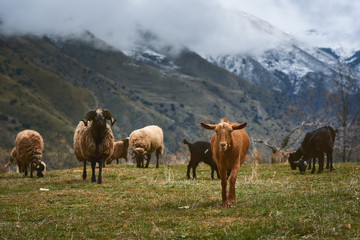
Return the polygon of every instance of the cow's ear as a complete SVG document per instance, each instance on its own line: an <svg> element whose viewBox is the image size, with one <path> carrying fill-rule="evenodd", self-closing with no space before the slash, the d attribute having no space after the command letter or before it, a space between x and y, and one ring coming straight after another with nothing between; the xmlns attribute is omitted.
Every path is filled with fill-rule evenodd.
<svg viewBox="0 0 360 240"><path fill-rule="evenodd" d="M239 130L244 128L247 124L247 122L241 124L237 124L232 126L233 130Z"/></svg>
<svg viewBox="0 0 360 240"><path fill-rule="evenodd" d="M210 130L214 130L216 127L216 125L210 124L206 124L202 122L201 121L201 126L206 129Z"/></svg>

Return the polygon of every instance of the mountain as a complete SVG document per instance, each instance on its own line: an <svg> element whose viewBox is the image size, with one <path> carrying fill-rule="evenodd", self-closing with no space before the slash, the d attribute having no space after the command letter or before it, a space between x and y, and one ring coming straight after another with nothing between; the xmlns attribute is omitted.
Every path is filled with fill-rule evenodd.
<svg viewBox="0 0 360 240"><path fill-rule="evenodd" d="M360 76L360 50L356 52L350 57L345 60L347 63L355 69L355 72L357 76Z"/></svg>
<svg viewBox="0 0 360 240"><path fill-rule="evenodd" d="M347 63L355 69L357 76L360 76L360 51L356 52L352 57L348 58L339 55L340 51L336 51L330 48L320 48L312 47L284 33L280 34L268 23L251 15L251 20L261 26L262 33L257 34L266 36L270 34L273 38L278 37L278 44L270 44L269 48L261 53L231 54L208 55L204 57L209 61L257 85L286 94L290 98L296 100L300 98L305 99L311 94L315 92L319 96L316 103L320 108L325 103L326 99L324 92L334 90L334 74L337 70L339 61L341 60ZM302 103L298 105L302 108Z"/></svg>
<svg viewBox="0 0 360 240"><path fill-rule="evenodd" d="M87 32L82 38L40 37L32 36L0 37L0 130L2 134L0 141L0 163L6 163L16 135L22 129L30 128L40 132L45 140L44 160L50 169L68 168L78 165L73 153L72 140L75 127L86 112L95 108L108 108L117 120L113 128L116 141L126 137L134 130L152 124L158 125L164 130L165 152L162 162L180 161L187 153L182 143L184 138L190 141L209 140L212 133L201 128L200 121L214 123L225 117L234 122L248 122L246 129L251 137L261 136L276 137L288 131L293 122L291 116L296 110L289 108L291 101L286 95L256 85L209 62L194 52L185 49L176 54L151 50L124 52L113 48Z"/></svg>
<svg viewBox="0 0 360 240"><path fill-rule="evenodd" d="M245 78L254 83L271 89L285 93L290 97L298 94L308 88L320 87L326 89L331 89L334 87L332 81L332 75L338 61L337 57L330 53L319 48L307 48L289 43L286 45L280 46L276 48L267 50L262 54L257 56L243 55L230 55L210 56L206 57L209 61L238 75Z"/></svg>

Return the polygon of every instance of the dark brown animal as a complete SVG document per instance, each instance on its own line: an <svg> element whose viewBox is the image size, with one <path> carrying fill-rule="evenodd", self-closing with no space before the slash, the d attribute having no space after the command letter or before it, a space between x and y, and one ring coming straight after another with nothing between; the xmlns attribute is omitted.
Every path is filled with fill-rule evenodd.
<svg viewBox="0 0 360 240"><path fill-rule="evenodd" d="M203 162L207 164L211 167L211 178L214 179L214 171L216 171L218 179L219 178L220 178L219 172L216 164L213 159L210 143L202 141L198 141L192 144L190 143L185 139L183 141L188 147L191 155L190 157L190 161L187 167L187 178L190 179L190 171L192 167L193 173L193 178L196 179L196 169L199 163Z"/></svg>
<svg viewBox="0 0 360 240"><path fill-rule="evenodd" d="M246 123L239 124L231 122L224 118L219 124L206 124L201 121L201 126L207 129L216 131L212 136L210 143L214 159L219 170L221 180L222 192L222 202L221 206L225 207L225 206L229 207L236 202L235 186L238 173L240 167L246 160L248 151L250 147L250 138L243 128L248 124ZM229 182L229 193L227 196L227 172L230 171Z"/></svg>
<svg viewBox="0 0 360 240"><path fill-rule="evenodd" d="M324 153L326 153L327 159L327 170L330 166L330 171L334 171L333 164L333 159L332 155L335 138L335 133L334 129L330 126L324 126L324 127L317 129L313 132L307 133L303 140L299 149L295 153L291 153L289 158L289 162L292 170L294 170L298 167L301 174L304 174L307 166L311 169L311 157L313 160L313 167L311 173L315 173L315 166L316 158L320 159L319 160L319 166L318 173L323 172L324 160Z"/></svg>

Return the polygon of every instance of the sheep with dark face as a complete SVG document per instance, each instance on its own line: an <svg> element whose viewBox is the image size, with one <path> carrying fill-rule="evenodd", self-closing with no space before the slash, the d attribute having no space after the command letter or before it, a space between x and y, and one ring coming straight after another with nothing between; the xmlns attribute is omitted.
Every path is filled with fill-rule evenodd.
<svg viewBox="0 0 360 240"><path fill-rule="evenodd" d="M91 162L92 172L92 182L96 182L95 168L97 162L99 166L98 185L102 183L102 172L103 162L107 161L111 157L113 153L113 149L114 137L112 131L110 127L105 121L109 120L112 127L115 121L112 114L109 110L103 109L99 109L88 112L84 118L86 119L80 121L75 131L74 138L74 150L77 160L84 163L83 175L83 179L86 179L86 162L89 161Z"/></svg>
<svg viewBox="0 0 360 240"><path fill-rule="evenodd" d="M33 171L36 170L38 177L44 177L43 171L44 172L46 168L45 162L41 161L42 157L42 153L44 148L44 144L43 139L39 133L33 130L24 130L19 132L15 140L15 146L12 150L10 155L9 160L5 167L11 166L11 165L14 160L18 164L19 172L24 172L24 176L27 176L28 172L28 168L30 164L30 177L33 177Z"/></svg>
<svg viewBox="0 0 360 240"><path fill-rule="evenodd" d="M156 167L157 169L159 166L159 161L160 155L162 155L164 150L163 133L162 129L159 126L152 125L133 131L130 135L130 147L133 152L132 159L136 159L137 167L144 167L144 159L148 160L145 167L148 168L152 153L155 152L157 160Z"/></svg>

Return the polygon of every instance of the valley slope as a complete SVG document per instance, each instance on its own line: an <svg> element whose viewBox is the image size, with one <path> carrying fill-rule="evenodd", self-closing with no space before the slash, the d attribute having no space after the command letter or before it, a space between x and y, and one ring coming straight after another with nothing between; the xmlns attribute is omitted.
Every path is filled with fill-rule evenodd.
<svg viewBox="0 0 360 240"><path fill-rule="evenodd" d="M190 141L209 140L212 133L201 128L199 121L214 123L225 117L234 122L248 122L247 131L252 138L260 136L273 138L281 136L287 132L294 123L292 116L295 110L291 106L291 100L284 94L258 86L209 62L194 52L185 50L176 55L159 55L143 52L135 54L126 54L109 46L92 36L87 36L87 40L71 39L60 40L56 38L27 36L22 37L0 37L0 130L2 134L0 141L0 163L4 164L7 160L17 132L29 128L39 131L44 138L45 144L44 158L50 169L68 168L79 165L73 155L72 144L73 132L79 120L90 110L96 108L108 108L117 120L113 128L115 139L119 140L128 136L135 129L152 124L158 125L164 130L165 152L163 163L177 160L186 154L187 150L181 142L185 138ZM161 60L158 63L148 58Z"/></svg>

